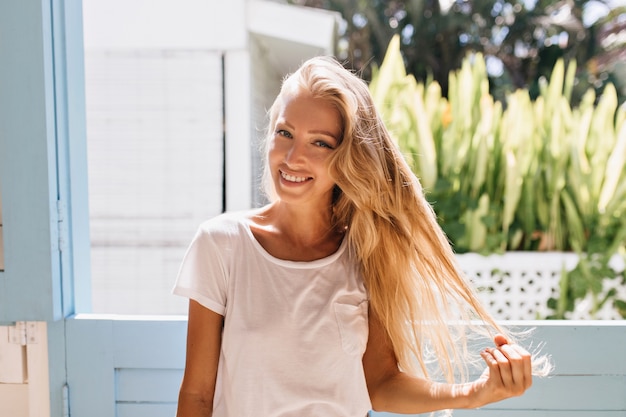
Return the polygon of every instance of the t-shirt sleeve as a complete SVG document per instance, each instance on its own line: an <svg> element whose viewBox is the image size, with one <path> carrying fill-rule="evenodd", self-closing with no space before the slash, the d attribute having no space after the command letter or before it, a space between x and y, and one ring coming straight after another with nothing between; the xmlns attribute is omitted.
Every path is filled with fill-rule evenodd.
<svg viewBox="0 0 626 417"><path fill-rule="evenodd" d="M189 247L184 257L178 273L172 293L192 299L205 307L221 315L225 313L227 293L227 273L223 257L220 248L210 230L201 227L196 234Z"/></svg>

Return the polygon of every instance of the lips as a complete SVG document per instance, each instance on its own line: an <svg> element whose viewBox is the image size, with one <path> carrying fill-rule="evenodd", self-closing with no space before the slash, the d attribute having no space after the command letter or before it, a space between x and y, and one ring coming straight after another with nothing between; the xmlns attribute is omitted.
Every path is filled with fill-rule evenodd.
<svg viewBox="0 0 626 417"><path fill-rule="evenodd" d="M300 183L308 180L311 177L301 177L287 174L281 171L280 170L280 174L283 179L290 182Z"/></svg>

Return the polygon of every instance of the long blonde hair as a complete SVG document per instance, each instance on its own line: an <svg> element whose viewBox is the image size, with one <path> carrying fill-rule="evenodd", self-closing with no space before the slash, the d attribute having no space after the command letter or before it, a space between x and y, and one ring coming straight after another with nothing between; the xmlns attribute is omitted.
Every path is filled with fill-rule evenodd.
<svg viewBox="0 0 626 417"><path fill-rule="evenodd" d="M450 244L437 222L433 209L426 199L419 181L409 167L387 130L374 104L366 83L331 57L318 57L306 61L296 72L285 79L281 93L297 88L305 89L315 97L328 100L336 106L343 120L342 138L330 160L329 171L336 184L332 208L336 227L345 228L349 246L360 263L365 284L369 293L371 310L379 319L388 333L400 368L410 372L432 377L431 358L446 379L452 381L455 371L464 373L467 356L466 341L473 321L483 322L480 331L489 333L504 332L478 301L473 290L457 265ZM275 122L281 97L280 93L269 114L271 130Z"/></svg>

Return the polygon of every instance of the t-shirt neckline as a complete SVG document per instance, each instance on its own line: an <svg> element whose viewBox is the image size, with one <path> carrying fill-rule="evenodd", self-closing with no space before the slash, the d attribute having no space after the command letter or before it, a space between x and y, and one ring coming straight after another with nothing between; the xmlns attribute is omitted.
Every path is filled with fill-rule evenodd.
<svg viewBox="0 0 626 417"><path fill-rule="evenodd" d="M250 220L246 218L242 218L240 222L255 249L267 260L275 264L286 267L302 269L309 269L322 267L330 264L336 261L343 253L347 244L347 239L344 237L338 249L334 253L322 258L310 261L295 261L278 258L272 255L261 245L252 232L250 225Z"/></svg>

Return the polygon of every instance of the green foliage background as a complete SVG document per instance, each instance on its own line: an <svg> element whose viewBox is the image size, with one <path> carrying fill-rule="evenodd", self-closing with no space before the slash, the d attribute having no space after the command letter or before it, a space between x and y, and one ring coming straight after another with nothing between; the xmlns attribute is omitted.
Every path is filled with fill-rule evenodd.
<svg viewBox="0 0 626 417"><path fill-rule="evenodd" d="M420 179L446 233L458 253L470 251L485 254L516 250L573 251L579 254L580 262L574 271L563 273L560 299L550 301L558 319L573 308L575 300L591 293L595 312L607 301L626 312L624 300L615 299L615 292L600 300L603 278L624 280L624 271L615 271L608 262L614 255L626 255L626 110L619 107L615 88L609 82L599 98L591 88L584 94L579 106L573 108L570 103L576 69L572 60L566 69L562 59L556 62L549 81L540 83L540 95L533 101L527 89L519 89L508 96L506 109L490 93L484 58L480 53L468 54L459 70L449 74L447 98L443 96L440 85L432 80L420 84L406 71L398 37L393 37L380 69L375 69L370 88L389 128L416 174Z"/></svg>
<svg viewBox="0 0 626 417"><path fill-rule="evenodd" d="M622 35L626 30L626 5L620 0L397 0L288 0L289 3L337 11L343 18L343 26L339 34L338 57L346 62L347 67L359 71L366 79L370 79L372 64L379 66L391 37L398 34L407 72L422 81L432 78L441 86L443 95L448 96L448 74L459 69L465 56L469 53L480 52L491 65L489 74L491 94L503 103L507 95L519 88L527 88L533 99L540 94L540 79L549 77L557 60L576 61L577 73L571 97L573 103L578 104L587 90L592 87L599 95L609 81L616 86L619 102L626 100L626 38Z"/></svg>

